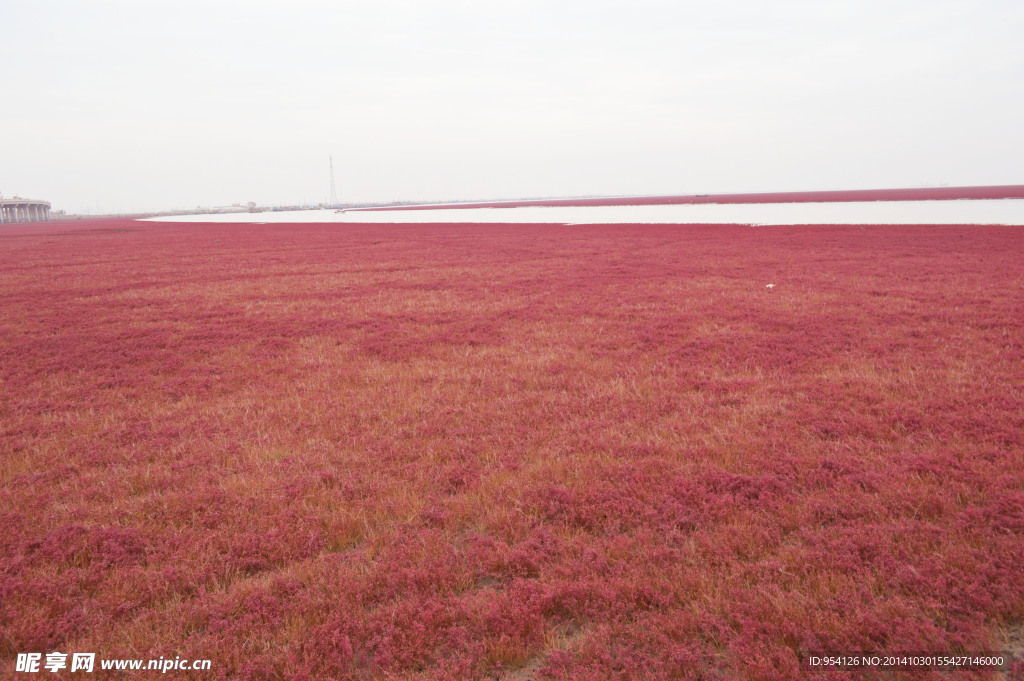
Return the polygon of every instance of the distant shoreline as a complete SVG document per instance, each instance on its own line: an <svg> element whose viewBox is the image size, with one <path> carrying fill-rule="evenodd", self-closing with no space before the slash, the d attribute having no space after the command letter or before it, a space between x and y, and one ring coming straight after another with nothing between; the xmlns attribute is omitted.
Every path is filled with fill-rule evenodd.
<svg viewBox="0 0 1024 681"><path fill-rule="evenodd" d="M902 201L1024 198L1024 185L994 185L967 187L935 187L857 190L700 194L569 198L471 202L461 202L355 208L347 209L354 211L465 209L469 208L586 206L629 206L652 205L767 203L817 203L879 201Z"/></svg>

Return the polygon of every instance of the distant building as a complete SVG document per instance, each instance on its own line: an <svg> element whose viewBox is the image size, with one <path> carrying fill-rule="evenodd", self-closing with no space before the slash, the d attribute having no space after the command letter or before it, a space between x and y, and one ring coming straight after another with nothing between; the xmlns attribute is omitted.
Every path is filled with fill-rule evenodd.
<svg viewBox="0 0 1024 681"><path fill-rule="evenodd" d="M51 203L46 201L26 199L16 196L8 199L0 198L0 224L23 222L48 221L51 216Z"/></svg>

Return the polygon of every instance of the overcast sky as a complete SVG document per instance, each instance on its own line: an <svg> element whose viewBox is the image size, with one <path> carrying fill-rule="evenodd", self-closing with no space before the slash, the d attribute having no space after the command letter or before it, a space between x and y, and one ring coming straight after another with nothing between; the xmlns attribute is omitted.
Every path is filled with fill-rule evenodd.
<svg viewBox="0 0 1024 681"><path fill-rule="evenodd" d="M328 156L332 154L342 201L475 199L550 196L681 193L1024 183L1024 2L1017 0L686 1L600 0L550 2L236 0L0 0L0 193L45 199L69 211L136 211L256 202L260 205L325 201L330 193Z"/></svg>

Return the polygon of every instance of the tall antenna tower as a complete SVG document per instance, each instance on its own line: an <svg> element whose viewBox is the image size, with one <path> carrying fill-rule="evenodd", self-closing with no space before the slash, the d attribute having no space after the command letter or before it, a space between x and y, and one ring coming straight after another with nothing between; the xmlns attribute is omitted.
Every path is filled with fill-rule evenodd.
<svg viewBox="0 0 1024 681"><path fill-rule="evenodd" d="M339 202L335 183L335 179L333 167L333 155L329 156L330 162L330 199L329 201L331 206L337 206Z"/></svg>

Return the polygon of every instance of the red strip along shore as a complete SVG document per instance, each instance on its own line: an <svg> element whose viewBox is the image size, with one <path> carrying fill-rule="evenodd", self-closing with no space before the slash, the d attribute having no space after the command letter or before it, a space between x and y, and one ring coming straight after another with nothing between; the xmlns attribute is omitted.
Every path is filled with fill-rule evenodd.
<svg viewBox="0 0 1024 681"><path fill-rule="evenodd" d="M497 208L540 206L621 206L695 204L792 203L826 202L894 201L952 200L969 199L1024 199L1024 185L999 185L995 186L907 188L899 189L849 190L825 191L712 194L571 198L426 204L347 209L351 211L378 211Z"/></svg>

